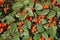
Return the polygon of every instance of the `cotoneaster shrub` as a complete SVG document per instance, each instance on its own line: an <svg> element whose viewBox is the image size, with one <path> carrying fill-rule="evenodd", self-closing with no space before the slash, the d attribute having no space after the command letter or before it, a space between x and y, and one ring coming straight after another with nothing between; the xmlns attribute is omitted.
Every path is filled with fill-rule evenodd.
<svg viewBox="0 0 60 40"><path fill-rule="evenodd" d="M0 40L60 40L60 0L0 0Z"/></svg>

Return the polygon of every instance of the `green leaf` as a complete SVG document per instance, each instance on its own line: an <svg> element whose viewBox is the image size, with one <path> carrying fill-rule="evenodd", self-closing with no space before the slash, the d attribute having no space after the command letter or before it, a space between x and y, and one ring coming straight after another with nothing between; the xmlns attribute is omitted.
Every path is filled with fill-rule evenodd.
<svg viewBox="0 0 60 40"><path fill-rule="evenodd" d="M30 29L31 27L31 21L27 21L29 22L25 21L25 25L28 26L26 27Z"/></svg>
<svg viewBox="0 0 60 40"><path fill-rule="evenodd" d="M10 33L10 31L8 30L6 31L0 36L4 39L8 38L8 37Z"/></svg>
<svg viewBox="0 0 60 40"><path fill-rule="evenodd" d="M24 26L23 24L22 29L25 31L21 34L25 36L23 37L29 37L29 32L25 25Z"/></svg>
<svg viewBox="0 0 60 40"><path fill-rule="evenodd" d="M47 15L50 10L49 9L45 9L44 11L43 9L41 15Z"/></svg>
<svg viewBox="0 0 60 40"><path fill-rule="evenodd" d="M37 3L36 2L35 9L38 10L42 10L43 9L41 4Z"/></svg>
<svg viewBox="0 0 60 40"><path fill-rule="evenodd" d="M26 5L29 3L29 0L24 0L23 4Z"/></svg>
<svg viewBox="0 0 60 40"><path fill-rule="evenodd" d="M12 34L16 31L17 27L17 24L15 23L11 25L10 33Z"/></svg>
<svg viewBox="0 0 60 40"><path fill-rule="evenodd" d="M34 11L34 17L37 17L37 15Z"/></svg>
<svg viewBox="0 0 60 40"><path fill-rule="evenodd" d="M28 10L28 14L29 16L33 16L33 11L29 8L25 8Z"/></svg>
<svg viewBox="0 0 60 40"><path fill-rule="evenodd" d="M21 20L25 20L25 19L27 16L27 14L22 14L24 15L20 15L19 18Z"/></svg>
<svg viewBox="0 0 60 40"><path fill-rule="evenodd" d="M60 0L57 0L57 3L60 4Z"/></svg>
<svg viewBox="0 0 60 40"><path fill-rule="evenodd" d="M12 6L13 10L17 10L22 7L23 7L23 4L21 2L17 2Z"/></svg>
<svg viewBox="0 0 60 40"><path fill-rule="evenodd" d="M57 12L57 17L60 17L60 12Z"/></svg>
<svg viewBox="0 0 60 40"><path fill-rule="evenodd" d="M48 21L44 19L40 19L42 22L42 24L46 24L47 22Z"/></svg>
<svg viewBox="0 0 60 40"><path fill-rule="evenodd" d="M39 34L35 34L33 38L35 39L33 40L39 40L40 36Z"/></svg>
<svg viewBox="0 0 60 40"><path fill-rule="evenodd" d="M46 40L48 39L48 34L45 32L43 32L42 35Z"/></svg>
<svg viewBox="0 0 60 40"><path fill-rule="evenodd" d="M14 17L16 14L16 12L14 11L10 14Z"/></svg>
<svg viewBox="0 0 60 40"><path fill-rule="evenodd" d="M49 13L47 17L50 18L54 17L56 14L57 13L53 11Z"/></svg>
<svg viewBox="0 0 60 40"><path fill-rule="evenodd" d="M13 37L12 38L11 40L20 40L19 35L16 35Z"/></svg>
<svg viewBox="0 0 60 40"><path fill-rule="evenodd" d="M52 38L54 38L56 35L56 26L51 26L49 30L50 36Z"/></svg>
<svg viewBox="0 0 60 40"><path fill-rule="evenodd" d="M56 7L58 6L53 6L53 10L57 12L60 11L60 8Z"/></svg>
<svg viewBox="0 0 60 40"><path fill-rule="evenodd" d="M10 22L15 21L15 19L10 15L9 15L5 17L6 20Z"/></svg>
<svg viewBox="0 0 60 40"><path fill-rule="evenodd" d="M39 24L37 28L38 32L43 32L44 30L43 25L41 24Z"/></svg>
<svg viewBox="0 0 60 40"><path fill-rule="evenodd" d="M43 13L39 10L38 10L35 12L39 15L41 15Z"/></svg>
<svg viewBox="0 0 60 40"><path fill-rule="evenodd" d="M57 39L60 40L60 38Z"/></svg>
<svg viewBox="0 0 60 40"><path fill-rule="evenodd" d="M33 7L34 5L34 4L33 0L29 0L29 7Z"/></svg>
<svg viewBox="0 0 60 40"><path fill-rule="evenodd" d="M23 37L22 40L29 40L29 37Z"/></svg>

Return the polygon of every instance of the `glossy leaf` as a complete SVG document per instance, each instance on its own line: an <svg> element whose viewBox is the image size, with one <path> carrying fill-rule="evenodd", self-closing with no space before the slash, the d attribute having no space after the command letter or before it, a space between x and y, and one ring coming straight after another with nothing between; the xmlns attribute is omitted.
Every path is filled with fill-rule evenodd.
<svg viewBox="0 0 60 40"><path fill-rule="evenodd" d="M22 29L25 31L23 33L24 37L29 37L29 33L28 30L24 24L22 27Z"/></svg>
<svg viewBox="0 0 60 40"><path fill-rule="evenodd" d="M51 13L50 11L47 17L50 18L54 17L56 14L56 12L52 11Z"/></svg>
<svg viewBox="0 0 60 40"><path fill-rule="evenodd" d="M53 27L50 27L49 31L51 39L52 38L54 38L56 34L56 26L51 26Z"/></svg>
<svg viewBox="0 0 60 40"><path fill-rule="evenodd" d="M33 16L33 11L29 8L25 8L28 10L28 14L29 16Z"/></svg>
<svg viewBox="0 0 60 40"><path fill-rule="evenodd" d="M11 25L10 33L12 34L16 31L17 27L17 24L15 23Z"/></svg>
<svg viewBox="0 0 60 40"><path fill-rule="evenodd" d="M13 17L10 15L6 16L5 19L6 19L8 23L15 21L14 17Z"/></svg>
<svg viewBox="0 0 60 40"><path fill-rule="evenodd" d="M22 7L23 7L23 4L19 2L17 2L12 6L13 10L17 10Z"/></svg>
<svg viewBox="0 0 60 40"><path fill-rule="evenodd" d="M48 35L47 32L43 32L42 35L46 40L48 39Z"/></svg>
<svg viewBox="0 0 60 40"><path fill-rule="evenodd" d="M26 27L30 29L31 27L31 21L27 21L29 22L25 21L25 25L28 26Z"/></svg>
<svg viewBox="0 0 60 40"><path fill-rule="evenodd" d="M60 12L57 12L57 16L60 17Z"/></svg>
<svg viewBox="0 0 60 40"><path fill-rule="evenodd" d="M42 10L42 5L41 5L38 3L36 3L35 8L37 10Z"/></svg>
<svg viewBox="0 0 60 40"><path fill-rule="evenodd" d="M46 24L47 22L48 21L44 19L40 19L42 22L42 24Z"/></svg>
<svg viewBox="0 0 60 40"><path fill-rule="evenodd" d="M37 26L38 32L43 32L44 30L43 26L44 25L40 24Z"/></svg>
<svg viewBox="0 0 60 40"><path fill-rule="evenodd" d="M25 19L27 16L27 14L22 14L24 15L20 15L19 18L21 20L25 20Z"/></svg>
<svg viewBox="0 0 60 40"><path fill-rule="evenodd" d="M41 15L47 15L48 14L50 10L49 9L45 9L44 11L43 9Z"/></svg>
<svg viewBox="0 0 60 40"><path fill-rule="evenodd" d="M35 34L34 36L34 40L39 40L40 36L39 34Z"/></svg>

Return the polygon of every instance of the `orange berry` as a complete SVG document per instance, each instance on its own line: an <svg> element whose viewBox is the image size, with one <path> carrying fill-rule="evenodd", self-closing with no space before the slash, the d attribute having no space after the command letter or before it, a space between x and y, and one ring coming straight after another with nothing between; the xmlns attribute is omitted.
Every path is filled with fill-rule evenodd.
<svg viewBox="0 0 60 40"><path fill-rule="evenodd" d="M57 19L57 16L55 16L54 19Z"/></svg>
<svg viewBox="0 0 60 40"><path fill-rule="evenodd" d="M28 12L25 8L25 10L23 10L23 13L27 13Z"/></svg>
<svg viewBox="0 0 60 40"><path fill-rule="evenodd" d="M56 4L57 0L53 0L52 4Z"/></svg>
<svg viewBox="0 0 60 40"><path fill-rule="evenodd" d="M53 23L55 25L58 23L54 20Z"/></svg>
<svg viewBox="0 0 60 40"><path fill-rule="evenodd" d="M54 18L49 18L50 21L54 20L52 19Z"/></svg>
<svg viewBox="0 0 60 40"><path fill-rule="evenodd" d="M3 11L6 11L10 9L7 7L3 9L5 10Z"/></svg>
<svg viewBox="0 0 60 40"><path fill-rule="evenodd" d="M28 19L25 20L28 22Z"/></svg>
<svg viewBox="0 0 60 40"><path fill-rule="evenodd" d="M52 38L48 38L48 40L52 40Z"/></svg>
<svg viewBox="0 0 60 40"><path fill-rule="evenodd" d="M2 27L6 27L8 25L6 23L2 23L1 25Z"/></svg>
<svg viewBox="0 0 60 40"><path fill-rule="evenodd" d="M32 20L32 17L30 17L30 20Z"/></svg>
<svg viewBox="0 0 60 40"><path fill-rule="evenodd" d="M23 20L21 23L22 24L24 24Z"/></svg>
<svg viewBox="0 0 60 40"><path fill-rule="evenodd" d="M38 20L38 24L41 24L41 22L42 21Z"/></svg>
<svg viewBox="0 0 60 40"><path fill-rule="evenodd" d="M0 0L0 4L3 5L4 4L4 0Z"/></svg>
<svg viewBox="0 0 60 40"><path fill-rule="evenodd" d="M45 25L50 26L49 22L48 24Z"/></svg>
<svg viewBox="0 0 60 40"><path fill-rule="evenodd" d="M38 0L33 0L33 2L38 2Z"/></svg>
<svg viewBox="0 0 60 40"><path fill-rule="evenodd" d="M45 38L43 37L41 38L39 39L41 40L45 40Z"/></svg>
<svg viewBox="0 0 60 40"><path fill-rule="evenodd" d="M39 14L39 18L42 18L41 14L40 16Z"/></svg>
<svg viewBox="0 0 60 40"><path fill-rule="evenodd" d="M32 31L30 32L34 33L36 31L32 29Z"/></svg>
<svg viewBox="0 0 60 40"><path fill-rule="evenodd" d="M37 23L37 18L34 18L34 22Z"/></svg>
<svg viewBox="0 0 60 40"><path fill-rule="evenodd" d="M5 30L3 28L0 28L0 33L1 33Z"/></svg>
<svg viewBox="0 0 60 40"><path fill-rule="evenodd" d="M1 24L0 22L0 26L1 28Z"/></svg>
<svg viewBox="0 0 60 40"><path fill-rule="evenodd" d="M24 23L22 20L19 24L19 26L22 26Z"/></svg>
<svg viewBox="0 0 60 40"><path fill-rule="evenodd" d="M38 27L35 25L34 24L33 29L36 29Z"/></svg>
<svg viewBox="0 0 60 40"><path fill-rule="evenodd" d="M50 7L47 5L43 5L43 9L48 9Z"/></svg>
<svg viewBox="0 0 60 40"><path fill-rule="evenodd" d="M30 36L29 40L33 40L32 36L31 38Z"/></svg>
<svg viewBox="0 0 60 40"><path fill-rule="evenodd" d="M19 31L22 33L24 32L22 31L24 31L21 27Z"/></svg>
<svg viewBox="0 0 60 40"><path fill-rule="evenodd" d="M32 8L30 9L33 11L36 9Z"/></svg>
<svg viewBox="0 0 60 40"><path fill-rule="evenodd" d="M45 17L46 16L42 15L41 18L44 19Z"/></svg>
<svg viewBox="0 0 60 40"><path fill-rule="evenodd" d="M11 26L8 26L7 29L10 30L11 28Z"/></svg>
<svg viewBox="0 0 60 40"><path fill-rule="evenodd" d="M35 33L37 30L38 29L34 29Z"/></svg>

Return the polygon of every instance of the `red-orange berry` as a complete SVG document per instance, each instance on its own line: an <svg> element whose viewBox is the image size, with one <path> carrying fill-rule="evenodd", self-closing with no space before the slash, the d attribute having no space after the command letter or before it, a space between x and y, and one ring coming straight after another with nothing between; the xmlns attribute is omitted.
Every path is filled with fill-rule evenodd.
<svg viewBox="0 0 60 40"><path fill-rule="evenodd" d="M39 39L41 40L45 40L45 38L43 37L41 38Z"/></svg>
<svg viewBox="0 0 60 40"><path fill-rule="evenodd" d="M30 36L29 40L33 40L32 36L31 38Z"/></svg>
<svg viewBox="0 0 60 40"><path fill-rule="evenodd" d="M24 23L22 20L19 24L19 26L22 26Z"/></svg>
<svg viewBox="0 0 60 40"><path fill-rule="evenodd" d="M32 20L32 17L30 15L29 19Z"/></svg>
<svg viewBox="0 0 60 40"><path fill-rule="evenodd" d="M55 25L58 23L54 20L53 23Z"/></svg>
<svg viewBox="0 0 60 40"><path fill-rule="evenodd" d="M42 23L39 19L38 22L38 24L41 24Z"/></svg>
<svg viewBox="0 0 60 40"><path fill-rule="evenodd" d="M3 11L6 11L10 9L7 7L3 9L5 10Z"/></svg>
<svg viewBox="0 0 60 40"><path fill-rule="evenodd" d="M35 25L34 24L33 29L36 29L38 27Z"/></svg>
<svg viewBox="0 0 60 40"><path fill-rule="evenodd" d="M34 22L37 23L37 18L34 18Z"/></svg>
<svg viewBox="0 0 60 40"><path fill-rule="evenodd" d="M1 28L1 24L0 22L0 26Z"/></svg>
<svg viewBox="0 0 60 40"><path fill-rule="evenodd" d="M50 23L47 23L46 26L50 26Z"/></svg>
<svg viewBox="0 0 60 40"><path fill-rule="evenodd" d="M54 19L57 19L57 16L55 16Z"/></svg>
<svg viewBox="0 0 60 40"><path fill-rule="evenodd" d="M47 5L43 5L43 9L48 9L50 7Z"/></svg>
<svg viewBox="0 0 60 40"><path fill-rule="evenodd" d="M21 27L19 30L22 34L24 31Z"/></svg>
<svg viewBox="0 0 60 40"><path fill-rule="evenodd" d="M0 0L0 4L3 5L4 4L4 0Z"/></svg>
<svg viewBox="0 0 60 40"><path fill-rule="evenodd" d="M38 2L38 0L33 0L33 2Z"/></svg>
<svg viewBox="0 0 60 40"><path fill-rule="evenodd" d="M48 38L48 40L52 40L52 38Z"/></svg>
<svg viewBox="0 0 60 40"><path fill-rule="evenodd" d="M11 28L11 26L8 26L7 29L10 30Z"/></svg>
<svg viewBox="0 0 60 40"><path fill-rule="evenodd" d="M41 18L44 19L46 17L43 15L41 15Z"/></svg>
<svg viewBox="0 0 60 40"><path fill-rule="evenodd" d="M3 28L0 28L0 33L1 33L5 30Z"/></svg>
<svg viewBox="0 0 60 40"><path fill-rule="evenodd" d="M34 33L36 31L32 29L32 31L30 32Z"/></svg>
<svg viewBox="0 0 60 40"><path fill-rule="evenodd" d="M33 11L36 9L32 8L30 9Z"/></svg>
<svg viewBox="0 0 60 40"><path fill-rule="evenodd" d="M53 0L52 4L56 4L57 0Z"/></svg>
<svg viewBox="0 0 60 40"><path fill-rule="evenodd" d="M25 9L24 8L23 13L27 13L29 11Z"/></svg>
<svg viewBox="0 0 60 40"><path fill-rule="evenodd" d="M54 20L52 19L54 18L49 18L50 21Z"/></svg>
<svg viewBox="0 0 60 40"><path fill-rule="evenodd" d="M6 27L8 25L6 23L2 23L1 25L2 27Z"/></svg>

